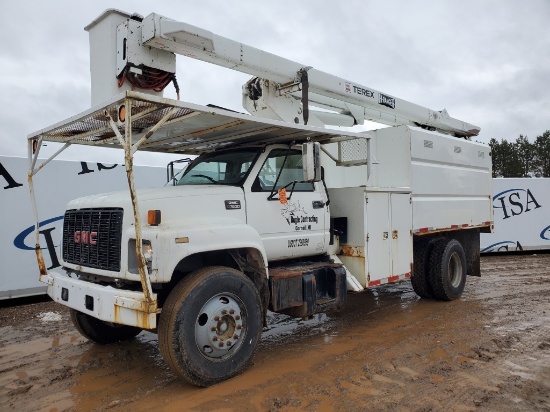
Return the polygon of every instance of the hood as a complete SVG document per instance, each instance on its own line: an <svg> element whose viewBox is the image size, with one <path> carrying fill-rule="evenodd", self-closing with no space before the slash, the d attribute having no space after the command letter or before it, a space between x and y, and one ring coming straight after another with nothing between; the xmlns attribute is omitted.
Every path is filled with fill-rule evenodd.
<svg viewBox="0 0 550 412"><path fill-rule="evenodd" d="M136 190L138 200L139 204L147 202L160 202L174 198L188 197L221 196L243 196L243 192L242 188L234 186L216 185L189 185L187 186L169 186L158 188L142 189ZM112 207L131 207L130 195L128 190L119 191L92 195L75 199L68 203L67 209L97 208Z"/></svg>
<svg viewBox="0 0 550 412"><path fill-rule="evenodd" d="M244 193L241 187L217 185L203 185L199 186L170 186L159 188L138 190L137 195L139 212L142 222L147 222L147 210L161 210L161 225L157 228L161 229L172 226L209 225L246 222ZM101 208L124 208L125 225L133 225L133 211L129 191L119 191L80 198L72 201L68 204L67 209Z"/></svg>

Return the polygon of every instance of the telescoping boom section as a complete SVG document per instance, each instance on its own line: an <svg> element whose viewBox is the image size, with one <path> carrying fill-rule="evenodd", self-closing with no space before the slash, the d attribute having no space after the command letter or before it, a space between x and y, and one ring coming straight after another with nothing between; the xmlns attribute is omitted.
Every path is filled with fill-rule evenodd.
<svg viewBox="0 0 550 412"><path fill-rule="evenodd" d="M393 126L398 125L414 126L458 137L469 138L479 133L479 127L452 117L444 110L433 110L350 80L344 79L314 68L305 64L287 59L213 33L198 27L153 13L145 17L131 15L115 10L107 10L85 29L90 32L92 88L92 101L94 105L121 91L136 90L159 93L173 80L179 96L179 89L175 80L176 62L174 54L178 54L255 76L242 87L243 107L253 115L301 124L351 126L361 124L366 120ZM310 106L322 109L314 110Z"/></svg>
<svg viewBox="0 0 550 412"><path fill-rule="evenodd" d="M304 112L309 102L313 105L334 110L353 121L344 125L362 124L365 119L389 125L411 125L463 137L476 136L479 132L479 127L450 117L446 110L435 111L377 90L333 75L221 36L186 23L176 21L153 13L143 19L142 40L144 45L167 50L172 52L250 74L262 80L254 79L244 87L244 102L246 108L261 116L264 110L256 110L259 98L268 99L267 103L288 120L294 121L295 116L304 122ZM303 106L300 113L292 113L291 104L281 102L290 95L301 96ZM327 119L327 115L318 110L312 116L318 115L322 119ZM286 109L276 110L282 103ZM276 86L270 86L269 82L274 82Z"/></svg>

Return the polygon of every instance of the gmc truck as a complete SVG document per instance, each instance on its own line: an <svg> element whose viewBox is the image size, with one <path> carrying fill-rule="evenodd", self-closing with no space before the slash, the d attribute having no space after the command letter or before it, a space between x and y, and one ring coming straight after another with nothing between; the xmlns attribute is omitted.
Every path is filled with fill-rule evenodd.
<svg viewBox="0 0 550 412"><path fill-rule="evenodd" d="M29 185L36 218L36 250L40 276L53 300L70 308L75 327L89 340L102 344L131 339L143 330L156 332L164 361L177 375L198 386L209 386L239 374L250 364L269 311L305 318L343 305L348 291L361 292L386 283L409 280L420 297L446 301L460 298L468 275L480 276L479 233L492 231L491 162L489 146L469 140L480 132L478 127L450 117L446 110L434 111L364 86L153 13L146 17L109 9L85 28L90 32L92 95L92 109L28 136L29 160ZM38 240L38 210L33 194L33 177L49 160L37 165L41 144L46 141L64 144L55 155L75 144L123 149L129 190L75 199L68 203L63 222L60 267L46 270ZM254 77L242 87L243 105L251 115L180 101L175 68L175 53L248 73ZM169 173L167 186L135 191L132 158L137 150L194 155L182 174ZM364 133L330 129L324 125L351 126L362 125L366 119L392 126ZM164 98L161 91L172 82L179 99Z"/></svg>

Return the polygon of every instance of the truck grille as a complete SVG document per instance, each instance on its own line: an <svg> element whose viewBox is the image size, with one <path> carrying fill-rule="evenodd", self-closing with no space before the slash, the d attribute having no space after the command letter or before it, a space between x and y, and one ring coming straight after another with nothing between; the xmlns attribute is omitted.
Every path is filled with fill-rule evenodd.
<svg viewBox="0 0 550 412"><path fill-rule="evenodd" d="M91 209L67 210L65 214L63 228L62 255L65 262L71 263L88 267L120 272L121 243L123 208L104 208L102 209Z"/></svg>

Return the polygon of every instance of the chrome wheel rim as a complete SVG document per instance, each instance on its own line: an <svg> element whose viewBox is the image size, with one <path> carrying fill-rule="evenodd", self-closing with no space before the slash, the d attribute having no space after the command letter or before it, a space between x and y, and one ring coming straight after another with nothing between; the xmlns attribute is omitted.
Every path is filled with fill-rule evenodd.
<svg viewBox="0 0 550 412"><path fill-rule="evenodd" d="M237 297L228 293L222 293L216 295L208 300L203 306L199 312L195 324L195 340L198 348L202 355L208 358L218 360L224 360L236 353L243 342L246 324L246 314L242 301Z"/></svg>

